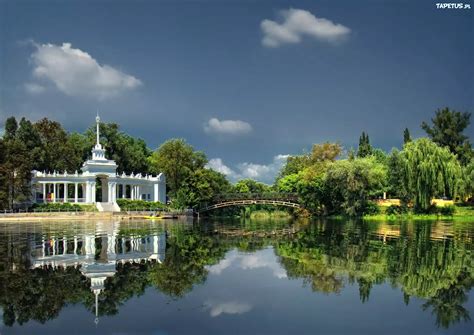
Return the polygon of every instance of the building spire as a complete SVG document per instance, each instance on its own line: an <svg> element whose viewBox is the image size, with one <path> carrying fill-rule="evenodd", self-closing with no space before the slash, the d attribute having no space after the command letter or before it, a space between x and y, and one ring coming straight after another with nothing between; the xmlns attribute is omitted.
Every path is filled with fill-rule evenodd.
<svg viewBox="0 0 474 335"><path fill-rule="evenodd" d="M97 109L96 124L96 135L97 141L96 145L100 147L99 138L100 137L99 130L100 119L99 114Z"/></svg>

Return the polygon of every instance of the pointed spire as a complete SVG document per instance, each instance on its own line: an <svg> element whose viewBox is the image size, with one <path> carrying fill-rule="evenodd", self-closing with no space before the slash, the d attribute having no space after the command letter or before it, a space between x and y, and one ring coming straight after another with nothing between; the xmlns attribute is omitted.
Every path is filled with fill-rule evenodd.
<svg viewBox="0 0 474 335"><path fill-rule="evenodd" d="M97 146L100 146L99 139L100 135L99 133L99 129L100 119L98 110L97 109L96 124L96 129L97 129L96 133L97 141Z"/></svg>

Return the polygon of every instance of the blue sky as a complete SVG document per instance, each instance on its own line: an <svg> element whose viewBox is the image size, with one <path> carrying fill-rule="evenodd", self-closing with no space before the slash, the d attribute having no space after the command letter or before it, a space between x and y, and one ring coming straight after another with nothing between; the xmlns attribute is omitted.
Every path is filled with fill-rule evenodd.
<svg viewBox="0 0 474 335"><path fill-rule="evenodd" d="M348 149L356 146L361 132L368 131L372 144L387 150L401 144L403 128L408 127L414 136L423 136L420 123L431 118L437 108L446 106L463 111L473 111L473 10L437 9L433 1L157 1L4 1L0 2L0 116L2 120L11 115L35 120L46 117L58 120L69 130L82 131L92 124L98 108L104 121L119 123L125 132L144 139L152 149L168 138L183 137L196 148L205 151L213 166L233 178L251 177L270 183L287 154L299 154L313 143L338 140ZM467 132L473 134L472 125Z"/></svg>

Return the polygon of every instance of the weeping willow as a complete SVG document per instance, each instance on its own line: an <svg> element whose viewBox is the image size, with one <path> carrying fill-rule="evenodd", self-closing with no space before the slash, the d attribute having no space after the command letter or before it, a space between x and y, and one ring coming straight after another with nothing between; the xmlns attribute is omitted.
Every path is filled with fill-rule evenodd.
<svg viewBox="0 0 474 335"><path fill-rule="evenodd" d="M461 168L456 156L451 153L447 148L443 148L426 138L422 138L415 141L410 142L405 145L402 154L404 165L404 181L408 189L413 196L415 208L426 210L430 207L433 196L448 196L455 197L457 189L457 185L461 176Z"/></svg>

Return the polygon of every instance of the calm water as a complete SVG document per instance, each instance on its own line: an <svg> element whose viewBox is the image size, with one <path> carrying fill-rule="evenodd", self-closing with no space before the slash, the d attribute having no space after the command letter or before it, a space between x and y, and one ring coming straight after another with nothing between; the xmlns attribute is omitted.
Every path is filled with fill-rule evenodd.
<svg viewBox="0 0 474 335"><path fill-rule="evenodd" d="M419 222L415 223L307 222L271 221L169 222L88 222L20 223L0 223L0 334L298 334L473 334L474 295L471 289L474 283L474 223Z"/></svg>

